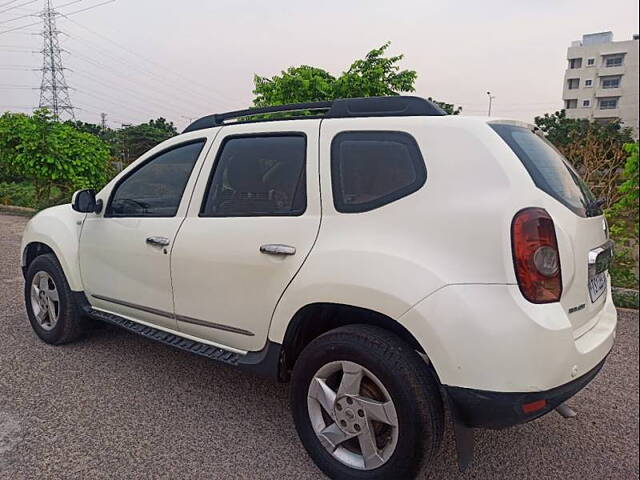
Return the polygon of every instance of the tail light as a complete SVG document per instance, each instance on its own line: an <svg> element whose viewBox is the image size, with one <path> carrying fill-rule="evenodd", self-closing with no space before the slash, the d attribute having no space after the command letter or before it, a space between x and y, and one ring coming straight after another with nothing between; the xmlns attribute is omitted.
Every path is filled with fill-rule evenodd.
<svg viewBox="0 0 640 480"><path fill-rule="evenodd" d="M515 216L512 223L512 249L515 271L520 290L525 298L532 303L547 303L559 301L562 293L562 285L560 261L554 224L552 219L544 209L538 208L527 208L518 212Z"/></svg>

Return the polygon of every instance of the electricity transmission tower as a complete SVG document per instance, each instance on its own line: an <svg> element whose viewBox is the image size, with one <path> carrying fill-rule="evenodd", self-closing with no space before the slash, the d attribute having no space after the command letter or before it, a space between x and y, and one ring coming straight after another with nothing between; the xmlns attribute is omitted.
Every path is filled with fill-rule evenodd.
<svg viewBox="0 0 640 480"><path fill-rule="evenodd" d="M51 0L45 0L45 4L44 9L40 15L43 19L44 26L43 33L44 44L42 52L43 56L42 79L40 89L40 93L39 108L47 108L53 113L55 117L61 119L64 114L75 121L74 111L69 94L69 88L65 80L61 54L62 50L59 45L58 36L59 32L56 27L56 18L58 14L52 7Z"/></svg>

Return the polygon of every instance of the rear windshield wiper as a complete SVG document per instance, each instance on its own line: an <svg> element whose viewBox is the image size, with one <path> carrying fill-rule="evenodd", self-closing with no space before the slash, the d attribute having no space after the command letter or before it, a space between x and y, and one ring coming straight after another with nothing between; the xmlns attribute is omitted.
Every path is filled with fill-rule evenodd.
<svg viewBox="0 0 640 480"><path fill-rule="evenodd" d="M599 215L603 213L602 207L605 203L605 200L599 199L601 200L595 199L586 204L585 208L585 212L587 216L595 216Z"/></svg>

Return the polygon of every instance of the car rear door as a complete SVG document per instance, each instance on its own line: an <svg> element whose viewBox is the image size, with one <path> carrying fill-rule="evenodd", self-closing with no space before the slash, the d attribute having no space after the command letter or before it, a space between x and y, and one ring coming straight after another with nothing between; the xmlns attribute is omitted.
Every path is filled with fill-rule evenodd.
<svg viewBox="0 0 640 480"><path fill-rule="evenodd" d="M265 345L272 314L279 299L304 262L316 239L321 217L318 166L318 137L320 120L310 119L232 125L224 126L214 143L194 190L192 203L176 238L171 255L171 273L177 323L180 331L227 347L244 351L258 351Z"/></svg>

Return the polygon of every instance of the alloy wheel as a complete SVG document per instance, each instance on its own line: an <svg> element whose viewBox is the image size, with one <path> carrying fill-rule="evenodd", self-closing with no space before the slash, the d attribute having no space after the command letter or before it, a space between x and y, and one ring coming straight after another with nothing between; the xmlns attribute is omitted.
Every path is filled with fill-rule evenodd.
<svg viewBox="0 0 640 480"><path fill-rule="evenodd" d="M380 467L393 455L398 439L398 420L395 406L387 390L379 379L370 371L357 363L348 361L333 361L321 367L312 378L308 391L307 400L308 411L312 426L323 447L336 459L349 467L364 470L370 470Z"/></svg>
<svg viewBox="0 0 640 480"><path fill-rule="evenodd" d="M31 306L36 320L40 327L48 331L52 330L56 325L58 321L60 309L60 304L58 292L56 285L51 276L46 271L38 271L34 276L31 283Z"/></svg>

